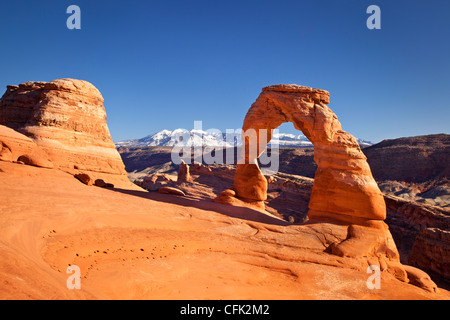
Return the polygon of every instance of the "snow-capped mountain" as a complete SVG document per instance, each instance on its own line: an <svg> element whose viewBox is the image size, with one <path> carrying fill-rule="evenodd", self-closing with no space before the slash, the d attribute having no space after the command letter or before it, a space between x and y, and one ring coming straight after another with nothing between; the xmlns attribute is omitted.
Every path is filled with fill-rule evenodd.
<svg viewBox="0 0 450 320"><path fill-rule="evenodd" d="M356 138L357 141L361 148L363 148L368 147L373 145L374 143L370 141L361 139L360 138Z"/></svg>
<svg viewBox="0 0 450 320"><path fill-rule="evenodd" d="M189 131L185 129L176 129L172 131L165 130L152 134L140 139L135 139L116 142L116 147L135 147L158 146L197 146L220 147L232 147L242 145L241 135L239 130L229 133L225 133L211 130L207 131L193 129ZM297 135L284 133L275 132L269 145L276 143L281 147L312 147L312 143L302 134ZM361 139L357 139L358 143L363 147L372 145L372 143Z"/></svg>
<svg viewBox="0 0 450 320"><path fill-rule="evenodd" d="M312 143L302 134L296 135L292 134L280 133L274 133L270 142L269 145L273 143L277 143L280 147L312 147Z"/></svg>
<svg viewBox="0 0 450 320"><path fill-rule="evenodd" d="M220 146L225 147L232 147L240 144L240 133L234 134L228 134L217 131L208 132L194 129L190 131L183 129L176 129L172 131L165 130L152 134L140 139L136 139L121 141L116 143L116 147L125 146L135 147L156 146L212 146L216 147Z"/></svg>

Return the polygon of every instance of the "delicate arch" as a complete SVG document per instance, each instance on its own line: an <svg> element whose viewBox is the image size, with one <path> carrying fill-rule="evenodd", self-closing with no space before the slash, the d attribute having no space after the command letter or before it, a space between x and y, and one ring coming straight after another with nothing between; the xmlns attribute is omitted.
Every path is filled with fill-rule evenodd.
<svg viewBox="0 0 450 320"><path fill-rule="evenodd" d="M355 138L350 134L342 130L341 125L336 116L327 105L329 101L329 93L324 90L295 85L275 85L264 88L256 101L252 105L244 119L243 130L243 155L244 163L238 164L233 185L237 197L250 202L265 201L267 194L267 180L262 174L257 163L257 158L265 151L267 143L261 143L259 138L260 132L266 135L269 143L273 130L285 122L292 122L296 129L300 130L312 143L314 147L314 159L318 166L316 171L314 184L310 201L308 215L309 219L325 219L338 220L353 223L360 223L367 220L384 220L386 216L386 209L384 199L371 173L368 163ZM254 129L258 137L257 155L249 154L250 145L254 140L244 138L245 131Z"/></svg>

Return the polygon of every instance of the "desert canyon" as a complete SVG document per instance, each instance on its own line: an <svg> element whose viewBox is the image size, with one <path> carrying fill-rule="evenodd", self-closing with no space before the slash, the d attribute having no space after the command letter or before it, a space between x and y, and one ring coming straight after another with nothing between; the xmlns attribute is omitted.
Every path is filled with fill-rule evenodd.
<svg viewBox="0 0 450 320"><path fill-rule="evenodd" d="M89 82L75 79L60 79L49 82L30 82L8 86L0 102L0 299L328 299L450 299L450 292L438 284L427 272L435 272L440 278L449 279L449 210L384 194L372 173L368 158L352 135L343 130L337 117L329 107L330 95L328 91L295 85L275 85L263 88L244 120L243 129L267 129L267 134L285 122L291 122L314 144L315 179L281 172L270 176L262 175L257 159L267 145L258 145L256 158L244 153L245 164L214 166L180 164L177 175L157 173L147 175L135 183L131 182L120 152L114 146L107 124L104 100L100 92ZM81 271L81 289L67 289L67 267L78 265ZM380 288L368 288L369 266L377 268L381 274Z"/></svg>

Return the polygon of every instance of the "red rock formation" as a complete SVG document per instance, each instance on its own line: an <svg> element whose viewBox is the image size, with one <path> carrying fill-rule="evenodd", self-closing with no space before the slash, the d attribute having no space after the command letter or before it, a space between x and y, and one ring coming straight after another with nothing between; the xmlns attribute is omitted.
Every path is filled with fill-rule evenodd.
<svg viewBox="0 0 450 320"><path fill-rule="evenodd" d="M315 176L314 186L312 192L308 215L310 219L326 219L342 221L348 223L368 223L372 220L384 220L386 216L386 209L382 194L373 178L369 167L357 141L351 134L343 131L337 117L328 107L329 95L327 91L295 85L273 85L265 88L256 101L249 110L244 120L243 131L255 129L258 141L257 156L261 155L267 146L260 141L260 132L267 132L267 142L271 140L271 131L285 122L292 122L297 130L301 130L314 146L314 159L318 166ZM237 197L252 201L261 201L266 199L267 182L261 173L255 159L249 152L251 146L248 139L243 138L246 152L244 156L245 164L239 164L236 173L234 187Z"/></svg>
<svg viewBox="0 0 450 320"><path fill-rule="evenodd" d="M430 206L396 197L391 195L385 195L385 199L387 208L387 217L386 221L395 240L400 253L402 262L415 266L430 273L434 277L438 283L449 286L450 266L450 238L449 234L450 226L450 216L446 210L435 206Z"/></svg>
<svg viewBox="0 0 450 320"><path fill-rule="evenodd" d="M450 284L450 230L442 230L438 228L427 228L419 233L416 238L409 257L408 263L440 277L448 284Z"/></svg>
<svg viewBox="0 0 450 320"><path fill-rule="evenodd" d="M189 166L182 160L181 159L181 164L179 165L179 169L177 182L180 183L188 182L191 181L190 171L189 170Z"/></svg>
<svg viewBox="0 0 450 320"><path fill-rule="evenodd" d="M99 91L91 84L85 81L70 79L59 79L49 82L28 82L15 86L9 86L0 103L0 123L33 138L39 146L47 151L56 166L66 169L80 169L90 171L120 174L125 174L124 166L111 138L106 121L106 113L103 104L103 98Z"/></svg>
<svg viewBox="0 0 450 320"><path fill-rule="evenodd" d="M128 182L124 165L111 138L106 121L106 113L103 104L103 98L99 91L91 84L85 81L70 79L60 79L49 82L28 82L15 86L7 86L7 90L0 101L0 123L13 129L29 137L43 150L47 153L49 158L55 167L71 173L87 172L95 178L103 178L107 181L110 180Z"/></svg>
<svg viewBox="0 0 450 320"><path fill-rule="evenodd" d="M422 136L408 137L386 140L369 147L364 148L364 152L367 157L374 176L377 181L397 181L421 183L444 178L450 179L450 147L450 134L434 134Z"/></svg>
<svg viewBox="0 0 450 320"><path fill-rule="evenodd" d="M402 281L408 281L407 273L401 264L398 251L388 227L383 221L386 217L386 207L383 196L372 176L371 171L356 139L350 134L342 130L341 125L336 116L328 107L329 95L327 91L295 85L276 85L265 88L246 115L243 126L243 153L237 167L232 188L237 196L220 195L215 201L240 206L249 204L257 208L263 208L267 195L268 182L259 169L257 159L264 151L271 138L272 131L285 122L292 122L297 130L301 130L314 146L314 159L318 166L310 198L308 216L310 223L326 222L347 225L347 234L345 239L330 243L325 251L337 256L366 260L369 265L378 265L381 269L390 272Z"/></svg>
<svg viewBox="0 0 450 320"><path fill-rule="evenodd" d="M161 188L166 186L170 186L172 185L174 181L166 174L155 173L144 177L142 181L135 181L139 186L149 191L157 191Z"/></svg>
<svg viewBox="0 0 450 320"><path fill-rule="evenodd" d="M237 167L234 180L234 186L237 196L244 199L248 199L254 201L265 201L267 198L267 191L268 185L267 181L265 177L260 170L258 164L238 164Z"/></svg>

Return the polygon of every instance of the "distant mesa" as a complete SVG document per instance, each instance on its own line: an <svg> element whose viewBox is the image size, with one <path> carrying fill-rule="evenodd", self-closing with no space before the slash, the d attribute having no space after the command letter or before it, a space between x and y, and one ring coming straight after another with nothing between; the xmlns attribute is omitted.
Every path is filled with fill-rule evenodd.
<svg viewBox="0 0 450 320"><path fill-rule="evenodd" d="M13 154L9 156L12 160L16 160L18 155L31 164L47 167L53 167L75 174L81 172L89 173L94 179L114 180L115 183L130 183L126 175L125 167L110 135L106 120L106 114L101 93L91 84L85 81L72 79L59 79L48 82L28 82L17 85L9 85L0 102L0 124L14 130L14 134L4 128L0 133L8 132L9 140L2 139L2 158L6 158L9 148ZM33 149L34 144L40 148Z"/></svg>

